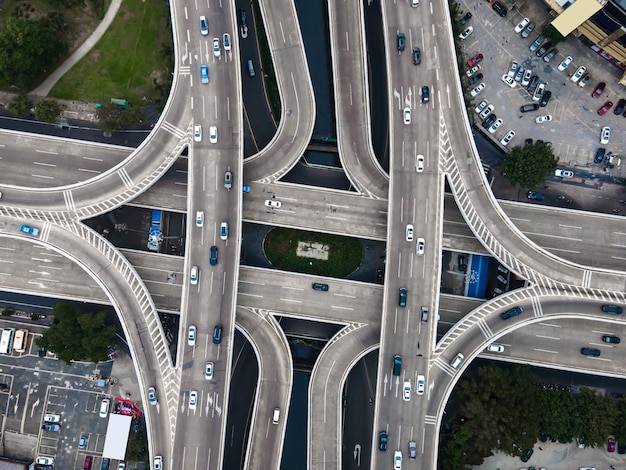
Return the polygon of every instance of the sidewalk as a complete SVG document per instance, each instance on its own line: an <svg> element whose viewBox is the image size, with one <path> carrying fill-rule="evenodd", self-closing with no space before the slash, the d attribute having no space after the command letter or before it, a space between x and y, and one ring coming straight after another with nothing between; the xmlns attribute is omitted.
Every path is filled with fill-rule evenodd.
<svg viewBox="0 0 626 470"><path fill-rule="evenodd" d="M112 23L118 11L121 4L121 0L112 0L106 15L98 26L82 45L67 59L42 83L29 94L40 97L46 97L52 88L60 79L68 71L81 59L86 55L101 38Z"/></svg>

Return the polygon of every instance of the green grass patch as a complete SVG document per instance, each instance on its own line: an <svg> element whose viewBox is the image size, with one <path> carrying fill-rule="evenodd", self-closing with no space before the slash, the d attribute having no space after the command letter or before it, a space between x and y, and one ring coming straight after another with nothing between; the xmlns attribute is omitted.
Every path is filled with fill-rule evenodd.
<svg viewBox="0 0 626 470"><path fill-rule="evenodd" d="M272 114L274 118L275 122L279 122L281 117L282 104L278 87L272 58L261 12L257 1L253 1L252 8L255 18L255 25L263 71L263 78Z"/></svg>
<svg viewBox="0 0 626 470"><path fill-rule="evenodd" d="M357 239L329 234L280 228L273 228L267 235L264 242L264 248L265 254L271 263L280 270L340 278L344 278L359 267L363 258L363 253L361 245ZM328 260L323 260L298 256L296 252L298 241L320 243L329 247L328 254Z"/></svg>
<svg viewBox="0 0 626 470"><path fill-rule="evenodd" d="M114 22L90 53L62 78L51 91L50 96L63 99L79 99L85 101L108 103L111 98L127 99L131 105L141 106L157 102L161 97L162 86L170 81L173 66L171 54L172 46L172 32L168 24L169 12L166 3L159 0L123 0Z"/></svg>

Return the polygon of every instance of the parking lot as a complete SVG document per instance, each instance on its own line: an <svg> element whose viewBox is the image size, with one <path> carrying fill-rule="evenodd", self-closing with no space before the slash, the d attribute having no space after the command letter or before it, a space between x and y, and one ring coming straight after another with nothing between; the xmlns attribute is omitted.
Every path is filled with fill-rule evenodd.
<svg viewBox="0 0 626 470"><path fill-rule="evenodd" d="M82 469L86 456L93 456L92 469L100 469L108 419L99 416L100 404L105 396L113 401L114 395L126 397L132 392L138 392L131 382L135 381L131 359L127 355L119 359L120 364L114 372L120 376L112 380L113 361L97 364L79 362L68 365L49 354L40 358L35 340L43 330L42 326L26 325L30 332L24 353L13 351L9 355L0 355L0 410L3 420L3 447L2 452L4 456L31 462L37 457L54 457L54 468L67 469ZM58 424L58 431L54 425L50 430L42 429L45 413L59 415L59 420L48 424ZM2 327L25 327L16 322L3 322ZM84 450L79 448L79 441L83 434L87 438ZM111 461L110 470L117 468L117 461ZM100 387L96 378L107 378ZM141 425L139 431L135 425L132 432L145 432Z"/></svg>
<svg viewBox="0 0 626 470"><path fill-rule="evenodd" d="M606 164L594 164L594 155L599 144L601 128L605 126L611 126L611 139L608 145L601 145L609 152L621 154L626 142L626 134L622 130L626 123L626 118L621 115L615 115L612 109L602 116L597 115L598 110L607 100L616 103L626 95L617 83L622 74L620 70L603 59L570 35L566 40L556 46L558 51L548 64L528 49L541 32L543 27L553 19L543 2L536 0L517 1L513 8L511 2L500 0L509 10L506 17L500 17L492 8L492 4L484 1L470 0L461 4L462 10L473 13L468 25L473 25L474 33L462 43L462 47L467 59L479 53L484 55L480 71L484 76L485 90L474 99L476 105L484 98L494 105L494 113L504 122L491 137L498 141L510 130L514 130L516 134L509 146L521 145L528 138L550 142L563 167L574 171L573 183L596 178L626 176L623 166L605 170ZM533 71L553 94L547 106L533 112L521 113L520 106L535 103L528 91L518 84L512 89L502 81L502 75L507 73L512 60ZM583 64L592 76L586 86L582 88L568 78ZM525 16L536 25L534 31L525 39L513 31L515 27ZM595 99L591 96L597 82L606 82L606 88L600 97ZM573 57L572 63L562 72L556 69L567 54ZM553 121L537 125L535 118L542 115L552 115ZM478 116L472 112L479 128Z"/></svg>

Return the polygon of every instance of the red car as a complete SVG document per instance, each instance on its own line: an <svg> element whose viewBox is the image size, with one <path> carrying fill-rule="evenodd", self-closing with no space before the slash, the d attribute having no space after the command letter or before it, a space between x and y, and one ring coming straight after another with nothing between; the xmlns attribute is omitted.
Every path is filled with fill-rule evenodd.
<svg viewBox="0 0 626 470"><path fill-rule="evenodd" d="M615 452L616 446L616 442L614 438L613 437L609 437L608 440L607 451L610 452Z"/></svg>
<svg viewBox="0 0 626 470"><path fill-rule="evenodd" d="M83 469L86 470L91 470L92 466L93 457L91 456L86 456L84 462Z"/></svg>
<svg viewBox="0 0 626 470"><path fill-rule="evenodd" d="M606 85L604 82L600 82L596 87L594 90L592 94L592 98L596 99L602 94L604 90Z"/></svg>
<svg viewBox="0 0 626 470"><path fill-rule="evenodd" d="M607 101L598 111L598 115L604 115L607 111L611 109L613 105L613 102Z"/></svg>
<svg viewBox="0 0 626 470"><path fill-rule="evenodd" d="M468 66L471 67L475 66L477 64L483 60L483 55L481 54L479 54L475 56L467 61Z"/></svg>

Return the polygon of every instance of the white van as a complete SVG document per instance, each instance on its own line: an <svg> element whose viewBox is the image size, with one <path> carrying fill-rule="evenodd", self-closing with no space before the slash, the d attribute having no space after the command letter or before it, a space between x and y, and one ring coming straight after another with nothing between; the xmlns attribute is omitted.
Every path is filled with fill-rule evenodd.
<svg viewBox="0 0 626 470"><path fill-rule="evenodd" d="M100 408L99 415L101 418L105 418L109 415L108 414L110 403L110 399L106 398L102 400Z"/></svg>
<svg viewBox="0 0 626 470"><path fill-rule="evenodd" d="M280 419L280 408L276 407L273 412L272 421L273 424L278 424L278 423Z"/></svg>
<svg viewBox="0 0 626 470"><path fill-rule="evenodd" d="M452 360L450 363L451 366L455 369L459 368L458 367L462 362L464 358L464 356L462 353L458 353Z"/></svg>

